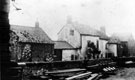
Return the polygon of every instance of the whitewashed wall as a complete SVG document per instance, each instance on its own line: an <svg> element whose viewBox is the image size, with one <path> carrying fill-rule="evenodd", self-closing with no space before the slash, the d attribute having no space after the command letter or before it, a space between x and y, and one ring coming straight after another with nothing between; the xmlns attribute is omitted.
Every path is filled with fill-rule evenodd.
<svg viewBox="0 0 135 80"><path fill-rule="evenodd" d="M99 50L101 51L100 58L102 54L102 58L103 56L105 58L106 53L105 55L106 51L106 45L108 41L106 40L104 40L100 39L99 42Z"/></svg>
<svg viewBox="0 0 135 80"><path fill-rule="evenodd" d="M87 36L82 36L82 43L81 54L85 56L86 51L87 43L90 39L91 42L94 42L95 45L97 45L97 40L99 40L99 37Z"/></svg>
<svg viewBox="0 0 135 80"><path fill-rule="evenodd" d="M79 32L74 29L72 25L73 24L69 24L65 25L61 31L60 32L59 34L58 32L58 40L62 40L66 41L70 44L75 48L81 47L80 46L80 36ZM74 30L74 35L70 35L70 29Z"/></svg>
<svg viewBox="0 0 135 80"><path fill-rule="evenodd" d="M76 50L63 50L62 53L62 61L70 61L71 59L71 55L75 55L77 53Z"/></svg>
<svg viewBox="0 0 135 80"><path fill-rule="evenodd" d="M113 52L115 57L117 57L117 44L108 44L108 50L111 52Z"/></svg>

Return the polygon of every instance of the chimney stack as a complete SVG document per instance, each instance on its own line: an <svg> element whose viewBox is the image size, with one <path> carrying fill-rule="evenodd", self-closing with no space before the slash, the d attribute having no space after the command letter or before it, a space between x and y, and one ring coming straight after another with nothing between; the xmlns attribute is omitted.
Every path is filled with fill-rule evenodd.
<svg viewBox="0 0 135 80"><path fill-rule="evenodd" d="M38 18L35 23L35 27L39 27L39 23Z"/></svg>
<svg viewBox="0 0 135 80"><path fill-rule="evenodd" d="M100 26L100 31L104 33L106 33L106 30L104 26L102 26L101 28Z"/></svg>
<svg viewBox="0 0 135 80"><path fill-rule="evenodd" d="M68 24L72 23L72 16L68 15L70 16L67 16L67 22Z"/></svg>

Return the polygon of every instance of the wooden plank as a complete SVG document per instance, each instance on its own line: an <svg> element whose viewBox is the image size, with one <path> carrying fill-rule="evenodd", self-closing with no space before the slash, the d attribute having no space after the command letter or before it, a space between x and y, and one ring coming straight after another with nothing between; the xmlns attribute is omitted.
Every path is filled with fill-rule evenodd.
<svg viewBox="0 0 135 80"><path fill-rule="evenodd" d="M18 64L17 62L18 66L26 66L26 62L18 62Z"/></svg>
<svg viewBox="0 0 135 80"><path fill-rule="evenodd" d="M67 69L65 70L59 70L46 72L48 74L54 74L63 73L74 72L85 71L87 69Z"/></svg>
<svg viewBox="0 0 135 80"><path fill-rule="evenodd" d="M12 67L10 68L9 69L21 70L23 68L21 67Z"/></svg>
<svg viewBox="0 0 135 80"><path fill-rule="evenodd" d="M83 78L87 76L91 75L92 72L89 72L85 73L77 75L70 77L69 77L64 80L71 80L76 79Z"/></svg>
<svg viewBox="0 0 135 80"><path fill-rule="evenodd" d="M112 64L113 65L114 64L115 66L116 62L109 62L111 63L107 63L111 65Z"/></svg>
<svg viewBox="0 0 135 80"><path fill-rule="evenodd" d="M98 76L98 74L94 73L96 74L91 74L91 77L86 80L91 80Z"/></svg>
<svg viewBox="0 0 135 80"><path fill-rule="evenodd" d="M96 67L100 65L97 64L95 65L87 66L88 68L92 67Z"/></svg>

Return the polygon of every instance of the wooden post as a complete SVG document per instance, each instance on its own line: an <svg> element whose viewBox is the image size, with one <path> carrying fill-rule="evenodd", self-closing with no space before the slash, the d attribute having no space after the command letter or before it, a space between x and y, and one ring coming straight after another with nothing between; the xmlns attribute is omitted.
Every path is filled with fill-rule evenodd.
<svg viewBox="0 0 135 80"><path fill-rule="evenodd" d="M0 57L1 61L0 59L1 65L0 69L1 75L1 79L4 80L8 80L7 77L8 79L7 73L7 69L10 65L9 66L10 61L10 57L9 54L10 56L9 51L9 29L10 29L8 16L9 10L9 0L1 0L0 3L0 30L1 34L0 38L1 36L0 43L0 54L1 56Z"/></svg>

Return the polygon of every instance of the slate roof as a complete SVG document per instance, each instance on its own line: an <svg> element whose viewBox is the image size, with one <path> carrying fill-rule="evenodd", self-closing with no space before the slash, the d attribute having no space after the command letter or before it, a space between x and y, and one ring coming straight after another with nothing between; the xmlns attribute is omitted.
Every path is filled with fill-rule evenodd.
<svg viewBox="0 0 135 80"><path fill-rule="evenodd" d="M110 38L108 42L110 44L120 44L120 40L114 38Z"/></svg>
<svg viewBox="0 0 135 80"><path fill-rule="evenodd" d="M126 41L133 40L133 38L132 34L128 33L114 33L114 35L113 33L111 37L117 39L119 39L121 41Z"/></svg>
<svg viewBox="0 0 135 80"><path fill-rule="evenodd" d="M55 42L54 49L76 49L74 47L67 42L65 41L53 41Z"/></svg>
<svg viewBox="0 0 135 80"><path fill-rule="evenodd" d="M130 41L133 40L134 40L132 34L126 33L116 33L112 34L112 35L108 43L120 43L122 40L122 42L126 42L130 40Z"/></svg>
<svg viewBox="0 0 135 80"><path fill-rule="evenodd" d="M109 40L109 37L104 33L100 31L98 31L98 35L100 36L100 40L101 39Z"/></svg>
<svg viewBox="0 0 135 80"><path fill-rule="evenodd" d="M19 37L19 42L25 42L40 43L51 43L52 45L53 42L43 30L39 27L33 27L25 26L15 25L11 25L10 28L10 30L14 31Z"/></svg>
<svg viewBox="0 0 135 80"><path fill-rule="evenodd" d="M81 34L88 35L101 37L99 38L103 39L109 39L107 35L104 33L91 27L90 26L77 23L74 23L72 24L75 29Z"/></svg>

